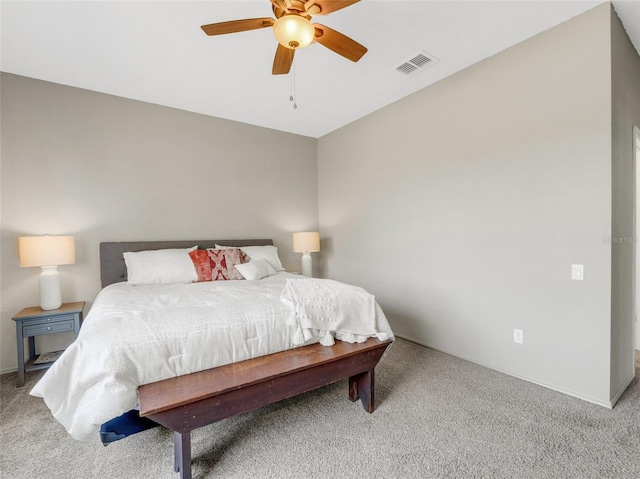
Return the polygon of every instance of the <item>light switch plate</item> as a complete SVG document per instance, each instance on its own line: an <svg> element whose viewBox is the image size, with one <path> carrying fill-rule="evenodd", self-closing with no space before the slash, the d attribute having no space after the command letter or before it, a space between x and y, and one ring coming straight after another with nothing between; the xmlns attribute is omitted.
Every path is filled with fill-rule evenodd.
<svg viewBox="0 0 640 479"><path fill-rule="evenodd" d="M581 264L572 264L572 280L583 280L584 278L584 266Z"/></svg>

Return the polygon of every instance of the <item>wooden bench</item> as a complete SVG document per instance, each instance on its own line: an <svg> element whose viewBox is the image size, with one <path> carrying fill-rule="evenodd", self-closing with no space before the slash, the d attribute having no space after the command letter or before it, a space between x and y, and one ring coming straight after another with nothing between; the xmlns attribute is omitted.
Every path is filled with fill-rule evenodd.
<svg viewBox="0 0 640 479"><path fill-rule="evenodd" d="M374 411L374 369L391 341L382 341L372 338L365 342L353 344L337 341L333 347L327 347L317 344L302 347L144 385L139 388L140 414L174 431L174 470L180 472L180 479L191 479L191 431L197 428L345 379L349 377L349 400L354 401L361 400L365 410L370 413Z"/></svg>

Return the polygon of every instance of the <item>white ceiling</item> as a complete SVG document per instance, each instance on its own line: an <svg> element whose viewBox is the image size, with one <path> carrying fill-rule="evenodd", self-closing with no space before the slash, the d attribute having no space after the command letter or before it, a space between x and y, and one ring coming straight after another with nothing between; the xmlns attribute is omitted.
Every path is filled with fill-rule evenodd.
<svg viewBox="0 0 640 479"><path fill-rule="evenodd" d="M232 1L14 1L0 1L2 71L317 138L604 2L599 0L541 1L393 1L366 0L328 15L314 17L313 21L334 28L368 47L368 53L355 64L316 43L296 53L295 72L298 109L293 109L289 100L291 79L288 75L272 76L271 69L277 43L270 28L208 38L199 25L237 19L272 16L270 0ZM635 46L640 52L640 0L613 0L613 4ZM407 78L394 68L422 50L440 60L421 72Z"/></svg>

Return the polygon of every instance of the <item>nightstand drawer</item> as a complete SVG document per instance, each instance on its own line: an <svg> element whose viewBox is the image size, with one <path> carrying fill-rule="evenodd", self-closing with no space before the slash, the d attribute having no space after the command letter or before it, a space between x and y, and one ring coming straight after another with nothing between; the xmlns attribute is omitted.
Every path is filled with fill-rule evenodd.
<svg viewBox="0 0 640 479"><path fill-rule="evenodd" d="M61 321L57 321L49 323L38 324L36 325L31 324L28 326L23 326L23 336L30 336L39 335L57 332L69 331L74 330L74 322L72 318L71 320Z"/></svg>
<svg viewBox="0 0 640 479"><path fill-rule="evenodd" d="M31 318L23 321L28 323L29 326L33 326L43 324L47 324L55 322L66 321L72 321L76 318L74 314L58 314L56 315L52 315L50 316L46 315L39 318Z"/></svg>

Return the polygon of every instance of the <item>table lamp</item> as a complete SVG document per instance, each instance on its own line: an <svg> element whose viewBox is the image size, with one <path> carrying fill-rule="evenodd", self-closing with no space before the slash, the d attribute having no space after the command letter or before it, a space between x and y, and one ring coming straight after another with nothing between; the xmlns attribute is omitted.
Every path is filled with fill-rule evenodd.
<svg viewBox="0 0 640 479"><path fill-rule="evenodd" d="M75 264L75 248L73 236L55 236L45 235L43 236L35 236L19 237L19 257L20 267L41 267L40 282L40 306L43 311L57 309L62 305L58 265Z"/></svg>
<svg viewBox="0 0 640 479"><path fill-rule="evenodd" d="M310 277L312 276L312 259L310 255L311 252L320 252L320 238L318 232L300 232L293 234L293 251L303 253L301 262L303 275Z"/></svg>

